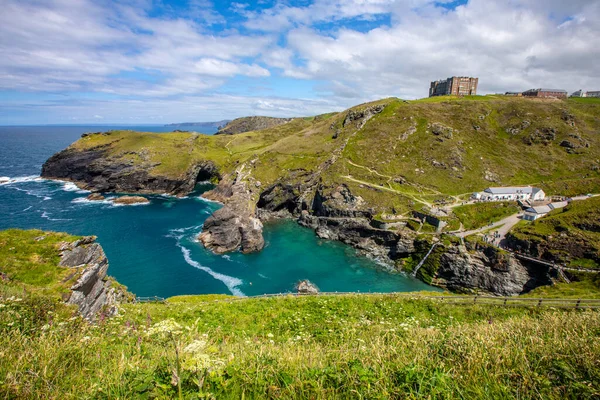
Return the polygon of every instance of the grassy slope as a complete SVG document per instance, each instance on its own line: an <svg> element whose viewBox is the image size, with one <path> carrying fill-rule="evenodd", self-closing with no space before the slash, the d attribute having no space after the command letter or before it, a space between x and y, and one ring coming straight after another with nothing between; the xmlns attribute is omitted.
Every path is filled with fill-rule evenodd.
<svg viewBox="0 0 600 400"><path fill-rule="evenodd" d="M10 229L12 230L0 231L0 271L6 279L18 282L25 290L58 294L67 293L71 282L68 278L74 270L56 267L60 259L57 247L63 242L72 242L78 238L64 233L45 232L37 230L22 231L24 230Z"/></svg>
<svg viewBox="0 0 600 400"><path fill-rule="evenodd" d="M478 203L470 205L459 206L454 208L453 212L463 224L464 229L469 230L481 228L490 223L499 221L513 214L517 213L520 209L515 203L505 202L493 202L491 203Z"/></svg>
<svg viewBox="0 0 600 400"><path fill-rule="evenodd" d="M569 204L566 208L553 211L547 216L532 223L518 226L510 232L514 237L548 245L548 247L563 248L560 243L586 243L591 249L589 258L571 260L571 266L595 268L600 268L600 197L594 197L583 201L575 201ZM570 258L567 253L566 259Z"/></svg>
<svg viewBox="0 0 600 400"><path fill-rule="evenodd" d="M400 296L367 295L237 300L227 296L182 296L169 299L166 304L123 304L120 316L91 326L75 315L75 310L58 303L57 293L31 289L43 284L25 274L39 263L27 254L44 254L48 259L45 270L57 279L61 278L51 241L69 237L58 234L44 234L48 238L31 244L32 237L42 232L10 230L1 233L2 241L11 245L13 254L23 255L11 270L13 280L0 282L0 396L10 398L173 398L177 396L177 375L185 398L386 398L591 398L600 392L600 313L596 311L571 311L455 305L419 298L419 294ZM13 264L11 256L2 253L0 265ZM177 374L176 348L179 355L180 370Z"/></svg>
<svg viewBox="0 0 600 400"><path fill-rule="evenodd" d="M266 186L279 178L289 178L291 172L299 170L314 170L348 139L348 143L340 159L322 176L324 183L334 185L345 182L379 212L389 213L394 209L399 213L444 199L463 198L473 192L492 185L525 184L539 185L549 193L569 195L600 191L600 172L592 170L600 158L600 101L573 99L566 101L547 101L497 96L478 96L462 98L445 97L407 102L392 98L354 107L359 110L373 104L387 104L386 110L372 118L357 134L352 124L341 128L346 113L328 114L312 118L296 119L279 127L231 136L198 136L188 133L135 133L128 131L115 132L108 136L96 135L79 140L73 147L84 148L108 144L113 155L135 160L141 156L127 152L145 150L151 161L160 162L154 172L169 175L179 176L185 167L196 160L212 160L225 172L232 171L239 163L256 159L253 165L253 175ZM579 154L569 154L558 144L576 133L589 143L591 147L579 149ZM554 128L557 137L549 144L524 144L528 137L545 128ZM452 138L441 141L428 127L433 122L453 128ZM563 119L563 110L574 116L575 128ZM483 179L486 171L496 175L499 182L493 183ZM508 128L521 128L517 134L506 133ZM333 133L339 129L339 138L333 139ZM521 130L524 121L529 121L529 126Z"/></svg>

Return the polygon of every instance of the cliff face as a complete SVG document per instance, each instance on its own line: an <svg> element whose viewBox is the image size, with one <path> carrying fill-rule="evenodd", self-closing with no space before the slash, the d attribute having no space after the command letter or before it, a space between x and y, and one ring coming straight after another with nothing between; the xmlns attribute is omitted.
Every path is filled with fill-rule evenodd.
<svg viewBox="0 0 600 400"><path fill-rule="evenodd" d="M216 133L216 135L230 135L270 128L290 122L293 118L278 118L259 116L253 116L249 117L244 117L235 119L229 122Z"/></svg>
<svg viewBox="0 0 600 400"><path fill-rule="evenodd" d="M83 188L99 192L112 192L158 194L186 195L192 191L198 181L206 180L214 176L218 176L217 167L211 162L203 162L193 163L175 176L162 175L153 171L160 164L149 159L143 151L127 155L134 156L138 159L133 163L132 158L111 155L106 147L100 146L83 151L70 147L54 155L47 160L42 167L41 176L45 178L67 180L75 182Z"/></svg>
<svg viewBox="0 0 600 400"><path fill-rule="evenodd" d="M108 261L101 246L95 242L96 238L89 236L71 243L63 242L60 248L61 256L60 266L74 269L70 279L76 278L75 282L70 288L71 292L65 302L76 305L81 315L88 320L95 320L101 313L107 316L118 314L118 304L124 301L128 296L126 291L115 284L107 277Z"/></svg>
<svg viewBox="0 0 600 400"><path fill-rule="evenodd" d="M551 271L548 267L523 263L512 256L490 246L469 251L465 246L452 246L445 250L439 259L439 267L435 273L432 283L456 292L484 292L506 296L516 295L525 293L539 286L552 284L554 278L557 278L556 271Z"/></svg>
<svg viewBox="0 0 600 400"><path fill-rule="evenodd" d="M246 165L242 165L232 176L225 177L216 188L203 194L205 198L223 203L223 207L213 213L204 223L202 232L198 238L205 247L219 254L239 250L244 253L249 253L259 251L264 247L264 239L262 235L263 224L256 216L256 208L253 201L254 195L251 183L253 179L248 177L248 173L244 171Z"/></svg>

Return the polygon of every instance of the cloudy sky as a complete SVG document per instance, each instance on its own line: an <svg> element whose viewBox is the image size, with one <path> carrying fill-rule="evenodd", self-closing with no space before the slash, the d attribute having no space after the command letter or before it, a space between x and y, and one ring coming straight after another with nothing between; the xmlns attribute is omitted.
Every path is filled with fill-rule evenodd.
<svg viewBox="0 0 600 400"><path fill-rule="evenodd" d="M391 96L412 99L427 96L429 81L455 75L479 76L479 94L523 90L534 87L600 90L600 0L299 0L291 1L141 0L2 0L0 15L0 124L132 123L164 123L190 121L211 121L247 115L300 116L340 110L365 101Z"/></svg>

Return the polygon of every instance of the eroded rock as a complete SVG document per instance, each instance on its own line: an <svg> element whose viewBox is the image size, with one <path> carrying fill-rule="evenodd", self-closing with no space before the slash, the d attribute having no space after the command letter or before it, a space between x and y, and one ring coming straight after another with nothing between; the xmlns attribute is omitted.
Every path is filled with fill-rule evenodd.
<svg viewBox="0 0 600 400"><path fill-rule="evenodd" d="M68 279L75 279L75 283L70 287L71 292L65 302L76 305L81 315L88 320L95 320L101 312L108 317L118 313L118 304L124 301L128 295L124 289L116 287L107 276L108 261L102 248L96 241L96 237L88 236L72 243L63 242L58 246L61 253L60 266L71 268L75 271Z"/></svg>

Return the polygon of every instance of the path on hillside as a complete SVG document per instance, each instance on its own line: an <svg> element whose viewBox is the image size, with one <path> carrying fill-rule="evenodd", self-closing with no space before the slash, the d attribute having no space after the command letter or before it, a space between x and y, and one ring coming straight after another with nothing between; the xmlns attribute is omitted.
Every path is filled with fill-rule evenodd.
<svg viewBox="0 0 600 400"><path fill-rule="evenodd" d="M499 237L494 240L494 243L501 244L504 240L506 235L521 219L521 213L519 212L494 223L485 226L481 228L462 232L455 233L456 236L463 238L470 235L481 233L485 231L492 230L495 228L499 228L497 230Z"/></svg>
<svg viewBox="0 0 600 400"><path fill-rule="evenodd" d="M377 189L383 190L401 195L409 198L417 202L425 205L432 208L432 204L420 199L416 197L400 191L384 186L382 186L364 181L354 178L350 175L342 175L341 177L345 179Z"/></svg>

